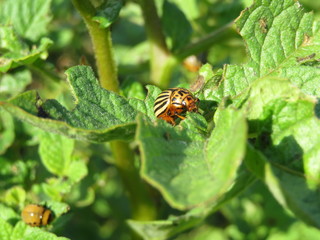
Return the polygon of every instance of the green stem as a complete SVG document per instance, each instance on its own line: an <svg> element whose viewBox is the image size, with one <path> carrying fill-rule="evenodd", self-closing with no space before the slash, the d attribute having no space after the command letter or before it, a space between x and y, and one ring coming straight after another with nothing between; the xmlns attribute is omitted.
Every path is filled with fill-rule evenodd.
<svg viewBox="0 0 320 240"><path fill-rule="evenodd" d="M91 38L95 55L98 72L100 83L103 88L116 92L119 92L119 84L117 76L117 70L112 50L112 43L111 38L110 29L101 28L98 22L93 21L92 19L95 15L96 10L89 0L72 0L72 2L83 18L89 31Z"/></svg>
<svg viewBox="0 0 320 240"><path fill-rule="evenodd" d="M197 41L186 46L182 49L176 54L177 59L182 60L188 56L198 54L204 51L209 48L215 43L221 40L225 35L230 34L230 30L229 32L228 30L232 29L234 22L231 22L205 36Z"/></svg>
<svg viewBox="0 0 320 240"><path fill-rule="evenodd" d="M146 185L142 181L140 177L134 164L134 155L126 142L120 141L114 141L110 143L116 161L115 163L118 169L120 175L125 186L130 196L132 207L132 218L138 220L152 220L156 219L156 209L153 202L150 197Z"/></svg>
<svg viewBox="0 0 320 240"><path fill-rule="evenodd" d="M145 24L145 27L150 47L150 68L151 82L154 84L164 88L167 87L171 74L167 74L168 70L173 70L167 66L169 57L171 56L166 44L165 39L161 25L161 22L157 12L154 0L139 0L138 2L140 6L142 11Z"/></svg>
<svg viewBox="0 0 320 240"><path fill-rule="evenodd" d="M156 209L152 200L152 199L148 193L147 185L142 182L139 175L138 170L134 165L134 153L130 148L128 143L121 141L114 141L110 143L114 157L116 166L122 179L124 185L128 193L132 209L132 218L138 220L154 220L156 217ZM72 0L75 7L79 12L83 18L88 28L93 44L101 86L107 89L115 92L119 92L119 84L117 76L117 70L112 51L112 45L109 28L107 29L100 28L99 24L93 21L92 18L95 14L95 9L89 0Z"/></svg>
<svg viewBox="0 0 320 240"><path fill-rule="evenodd" d="M168 58L163 66L159 81L159 83L157 84L160 88L165 89L169 87L172 75L172 73L174 69L179 63L178 59L176 57L172 56Z"/></svg>

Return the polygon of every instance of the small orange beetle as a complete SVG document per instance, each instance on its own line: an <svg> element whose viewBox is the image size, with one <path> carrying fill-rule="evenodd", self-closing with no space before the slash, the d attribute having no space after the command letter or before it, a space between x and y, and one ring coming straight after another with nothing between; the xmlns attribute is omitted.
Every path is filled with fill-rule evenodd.
<svg viewBox="0 0 320 240"><path fill-rule="evenodd" d="M52 214L51 210L48 209L43 206L34 204L29 204L31 205L27 205L23 210L21 214L23 221L27 224L34 227L36 226L38 227L47 225L51 219Z"/></svg>
<svg viewBox="0 0 320 240"><path fill-rule="evenodd" d="M154 112L156 117L164 120L173 125L175 125L175 119L178 117L183 120L186 117L179 115L188 111L193 112L197 112L198 108L197 103L198 105L199 99L194 97L190 91L184 88L170 88L160 93L155 101L154 106Z"/></svg>

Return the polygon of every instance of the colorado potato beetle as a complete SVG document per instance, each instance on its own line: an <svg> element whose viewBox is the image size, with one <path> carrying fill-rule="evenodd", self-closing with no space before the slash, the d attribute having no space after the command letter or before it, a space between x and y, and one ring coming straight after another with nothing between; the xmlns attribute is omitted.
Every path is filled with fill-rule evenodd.
<svg viewBox="0 0 320 240"><path fill-rule="evenodd" d="M27 205L23 210L21 214L23 221L27 224L34 227L44 226L48 224L52 215L52 214L51 210L48 209L43 206L34 204L29 204L31 205Z"/></svg>
<svg viewBox="0 0 320 240"><path fill-rule="evenodd" d="M180 115L188 111L193 112L197 112L198 108L197 103L198 105L199 99L194 97L190 91L184 88L171 88L166 90L165 90L159 94L155 101L154 106L154 112L156 117L164 120L173 125L175 125L175 119L179 118L183 120L185 117Z"/></svg>

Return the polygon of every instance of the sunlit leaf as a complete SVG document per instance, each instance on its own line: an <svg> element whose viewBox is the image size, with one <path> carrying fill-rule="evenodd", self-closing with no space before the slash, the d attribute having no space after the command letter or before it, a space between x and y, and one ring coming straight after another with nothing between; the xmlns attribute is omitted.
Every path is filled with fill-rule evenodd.
<svg viewBox="0 0 320 240"><path fill-rule="evenodd" d="M97 15L92 19L100 23L101 27L106 28L110 26L117 18L119 14L121 8L123 4L122 5L122 0L109 0L104 2L106 3L98 9Z"/></svg>
<svg viewBox="0 0 320 240"><path fill-rule="evenodd" d="M46 38L42 38L37 46L29 47L26 43L19 39L14 30L11 26L2 26L0 29L0 45L1 49L0 66L0 72L6 72L10 69L15 68L22 65L27 65L32 63L36 60L40 58L47 58L47 50L52 43L50 39Z"/></svg>
<svg viewBox="0 0 320 240"><path fill-rule="evenodd" d="M48 171L59 176L65 176L68 169L72 160L72 154L74 146L74 140L67 138L63 136L54 134L46 133L42 133L40 137L40 142L39 151L40 157L41 155L42 162Z"/></svg>
<svg viewBox="0 0 320 240"><path fill-rule="evenodd" d="M36 126L48 131L68 136L68 137L98 142L107 141L115 139L129 139L133 137L135 126L135 118L137 111L126 99L112 92L101 88L90 67L84 66L70 68L67 72L69 82L76 100L76 107L70 111L63 106L56 100L49 100L45 101L41 100L35 91L26 92L4 103L3 107L14 115Z"/></svg>
<svg viewBox="0 0 320 240"><path fill-rule="evenodd" d="M5 0L1 2L0 15L0 20L2 24L7 25L12 25L16 32L22 37L28 39L32 41L37 41L48 32L47 26L51 19L50 14L50 8L51 0L17 0L13 1L9 0Z"/></svg>
<svg viewBox="0 0 320 240"><path fill-rule="evenodd" d="M153 124L141 118L139 120L137 135L142 155L142 168L141 173L143 177L154 186L160 190L168 202L173 206L177 208L184 209L206 202L215 201L229 189L236 177L237 168L244 157L245 151L246 125L242 113L230 109L226 110L221 110L221 114L217 120L216 127L208 140L201 133L203 129L202 124L206 124L200 116L195 115L183 121L182 126L174 128L163 121ZM228 151L231 147L234 151Z"/></svg>

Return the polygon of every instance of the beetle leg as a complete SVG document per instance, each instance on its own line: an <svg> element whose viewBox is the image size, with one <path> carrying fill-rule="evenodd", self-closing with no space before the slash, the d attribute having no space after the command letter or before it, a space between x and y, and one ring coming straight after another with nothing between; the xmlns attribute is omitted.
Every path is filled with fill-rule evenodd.
<svg viewBox="0 0 320 240"><path fill-rule="evenodd" d="M168 122L172 124L172 126L173 126L177 125L176 124L173 118L172 117L169 121L171 122Z"/></svg>
<svg viewBox="0 0 320 240"><path fill-rule="evenodd" d="M176 116L183 120L187 118L183 116L181 116L177 114Z"/></svg>
<svg viewBox="0 0 320 240"><path fill-rule="evenodd" d="M169 115L168 113L167 115L161 116L160 119L162 119L174 126L175 126L175 124L174 117Z"/></svg>

